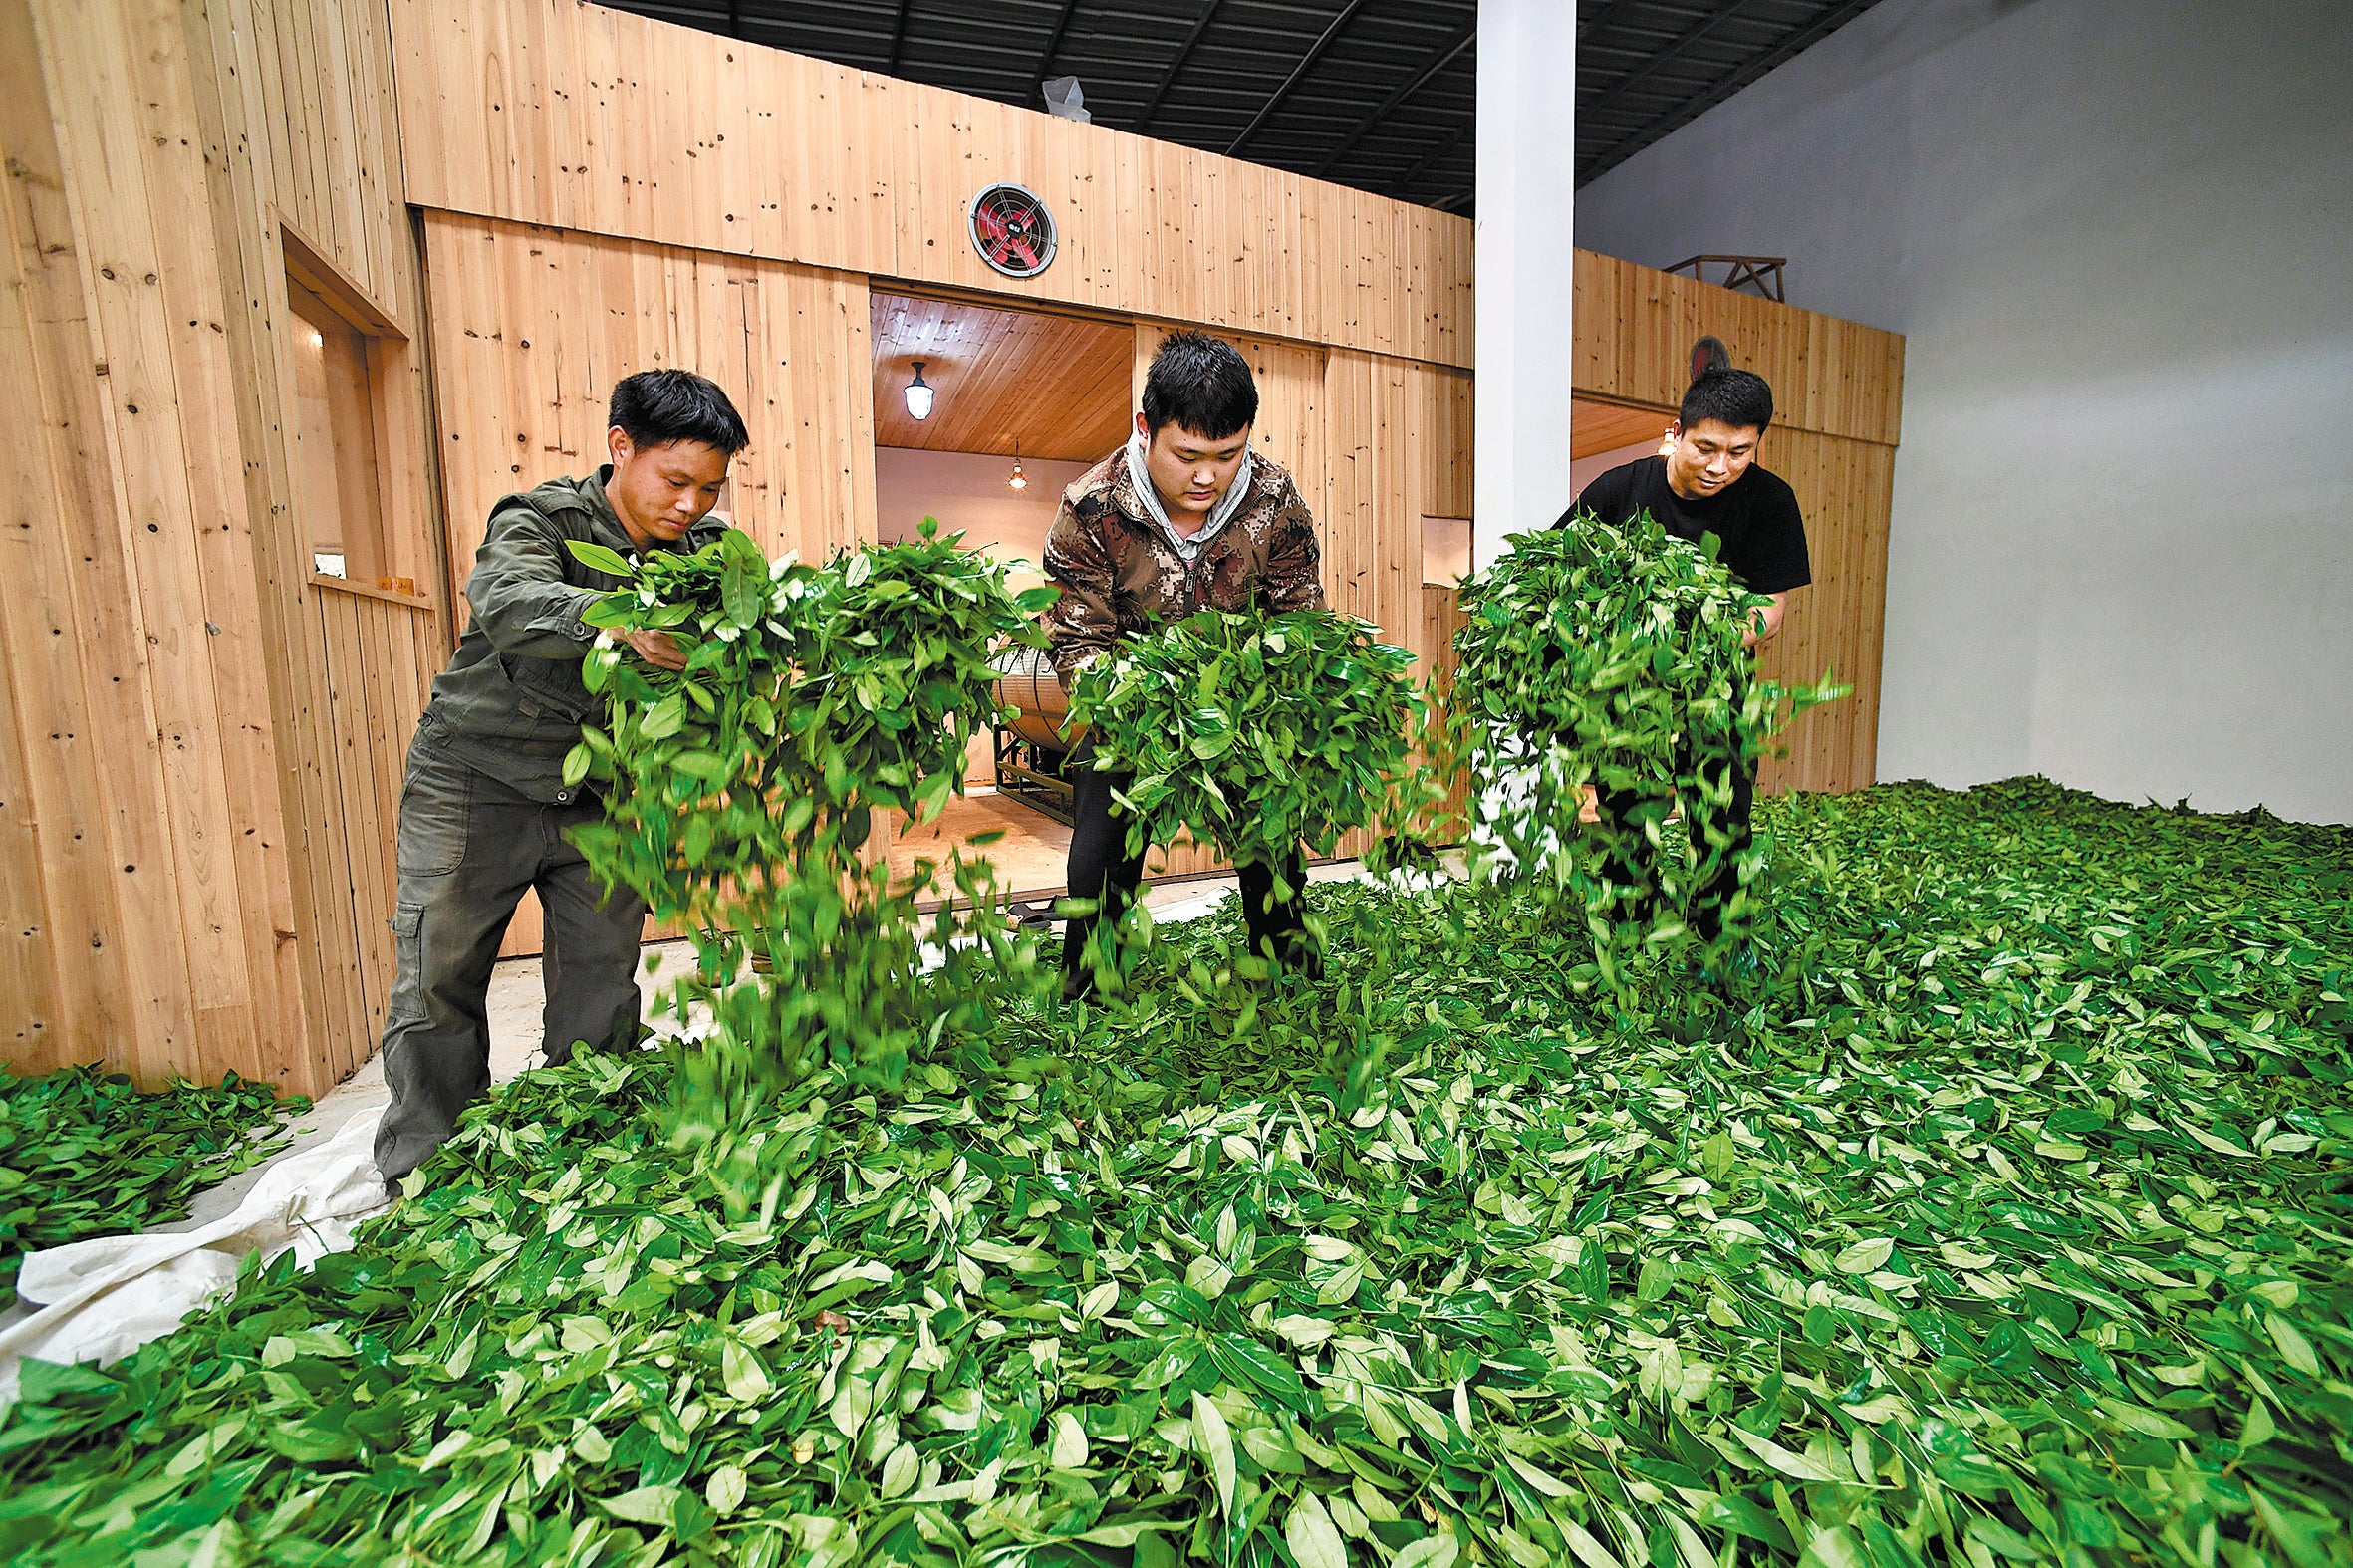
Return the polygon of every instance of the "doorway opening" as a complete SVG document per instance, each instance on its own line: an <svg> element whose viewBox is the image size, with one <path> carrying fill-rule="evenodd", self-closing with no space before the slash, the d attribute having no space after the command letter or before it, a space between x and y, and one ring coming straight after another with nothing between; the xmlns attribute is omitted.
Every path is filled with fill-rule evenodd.
<svg viewBox="0 0 2353 1568"><path fill-rule="evenodd" d="M1010 565L1009 586L1016 591L1041 584L1045 538L1066 487L1126 441L1132 420L1136 329L1132 324L877 291L871 297L879 541L913 540L927 516L968 550ZM1062 693L1049 664L1039 655L1007 657L1004 694L1022 710L1015 723L976 737L966 762L966 791L932 823L895 837L888 854L900 873L988 831L1003 835L985 850L1007 892L1035 897L1060 891L1066 875L1069 837L1065 764L1079 734L1065 728Z"/></svg>
<svg viewBox="0 0 2353 1568"><path fill-rule="evenodd" d="M1587 484L1604 472L1661 451L1667 429L1678 417L1675 409L1574 397L1571 416L1572 496L1581 494Z"/></svg>

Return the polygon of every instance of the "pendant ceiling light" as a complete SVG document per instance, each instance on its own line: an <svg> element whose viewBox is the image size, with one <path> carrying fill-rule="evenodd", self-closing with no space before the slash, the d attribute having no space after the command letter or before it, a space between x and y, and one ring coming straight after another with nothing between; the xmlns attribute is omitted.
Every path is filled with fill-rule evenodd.
<svg viewBox="0 0 2353 1568"><path fill-rule="evenodd" d="M932 410L934 399L934 390L923 381L921 374L926 361L913 361L914 379L905 391L906 405L911 416L917 420L926 419Z"/></svg>
<svg viewBox="0 0 2353 1568"><path fill-rule="evenodd" d="M1024 490L1028 484L1019 456L1017 440L1014 444L1014 462L1008 482L1010 488L1016 491Z"/></svg>

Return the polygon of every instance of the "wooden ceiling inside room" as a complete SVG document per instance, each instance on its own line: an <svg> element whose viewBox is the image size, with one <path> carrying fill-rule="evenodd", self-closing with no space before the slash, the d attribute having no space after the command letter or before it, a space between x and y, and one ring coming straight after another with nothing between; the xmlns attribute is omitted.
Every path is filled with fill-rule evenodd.
<svg viewBox="0 0 2353 1568"><path fill-rule="evenodd" d="M1676 415L1674 410L1609 403L1576 397L1572 401L1572 457L1576 459L1597 455L1639 442L1655 443Z"/></svg>
<svg viewBox="0 0 2353 1568"><path fill-rule="evenodd" d="M877 445L1008 455L1042 458L1094 462L1124 442L1131 421L1134 331L1129 325L875 292L871 299ZM904 395L917 359L935 395L931 416L919 422L909 413Z"/></svg>

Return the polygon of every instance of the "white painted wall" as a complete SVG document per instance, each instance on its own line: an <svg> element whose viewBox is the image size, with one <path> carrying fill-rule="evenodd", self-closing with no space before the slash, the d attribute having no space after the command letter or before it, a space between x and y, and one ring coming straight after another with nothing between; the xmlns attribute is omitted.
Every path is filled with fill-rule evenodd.
<svg viewBox="0 0 2353 1568"><path fill-rule="evenodd" d="M1543 527L1556 519L1570 498L1569 380L1575 10L1568 0L1478 0L1474 350L1479 388L1474 409L1475 477L1473 559L1482 568L1501 552L1504 534Z"/></svg>
<svg viewBox="0 0 2353 1568"><path fill-rule="evenodd" d="M1034 570L1042 565L1045 539L1065 488L1086 472L1091 463L1022 459L1028 486L1018 493L1008 487L1012 458L993 455L884 447L877 449L878 536L884 543L915 538L925 515L937 517L942 533L965 532L965 546L1000 560L1023 560ZM1023 585L1038 580L1025 575Z"/></svg>
<svg viewBox="0 0 2353 1568"><path fill-rule="evenodd" d="M1879 773L1959 785L2031 771L2123 800L2187 798L2204 810L2266 806L2303 821L2353 821L2353 4L2324 0L2222 6L2179 0L1885 0L1829 39L1579 192L1580 237L1591 249L1658 266L1699 251L1788 255L1790 303L1904 332L1908 338L1903 439L1896 470Z"/></svg>

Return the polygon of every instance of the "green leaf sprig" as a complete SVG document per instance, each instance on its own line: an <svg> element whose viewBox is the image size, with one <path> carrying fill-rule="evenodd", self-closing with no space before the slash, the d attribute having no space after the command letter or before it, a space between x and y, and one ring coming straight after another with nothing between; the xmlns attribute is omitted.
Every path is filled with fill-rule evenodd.
<svg viewBox="0 0 2353 1568"><path fill-rule="evenodd" d="M1343 832L1372 824L1390 810L1408 753L1409 727L1426 705L1408 677L1412 653L1377 641L1377 626L1321 611L1254 617L1205 610L1120 647L1082 671L1071 697L1071 720L1089 726L1097 768L1135 775L1120 795L1131 854L1188 833L1235 863L1281 867L1304 843L1311 854L1329 854Z"/></svg>
<svg viewBox="0 0 2353 1568"><path fill-rule="evenodd" d="M1775 732L1797 713L1843 693L1828 681L1787 691L1756 679L1745 638L1767 601L1740 588L1712 554L1671 536L1645 513L1620 530L1581 513L1565 527L1512 537L1510 551L1462 585L1465 625L1454 640L1460 662L1451 695L1463 760L1482 778L1510 782L1475 796L1473 836L1500 849L1513 874L1552 890L1593 940L1593 972L1615 987L1640 955L1683 944L1710 890L1729 882L1736 890L1717 912L1723 932L1711 964L1743 939L1756 908L1746 894L1765 853L1757 844L1739 850L1712 824L1731 794L1730 769L1752 768ZM1579 824L1589 790L1639 799L1625 820ZM1710 825L1699 854L1690 853L1684 828L1667 820L1677 805ZM1647 869L1647 888L1627 885L1627 868Z"/></svg>
<svg viewBox="0 0 2353 1568"><path fill-rule="evenodd" d="M684 922L695 935L697 969L671 988L664 1005L681 1019L707 1006L713 1029L677 1111L679 1140L734 1169L738 1206L783 1176L757 1125L776 1091L799 1088L821 1062L880 1083L898 1083L916 1053L969 1010L938 1019L915 1004L925 928L915 904L936 869L926 863L902 880L870 848L876 810L890 808L928 821L962 785L967 742L994 715L992 651L1006 640L1043 643L1030 617L1054 591L1006 592L1004 566L961 550L927 518L917 539L846 553L821 568L766 560L747 536L732 531L698 553L593 563L628 580L587 617L608 630L666 630L690 651L683 673L664 672L613 647L591 654L585 679L607 699L608 724L586 731L572 769L605 787L609 816L575 835L594 872L647 898L656 917ZM957 860L951 874L966 901L989 902L986 870ZM985 917L968 922L983 949L1004 937ZM943 909L931 934L950 942L960 927ZM956 965L973 959L970 942L950 948Z"/></svg>

